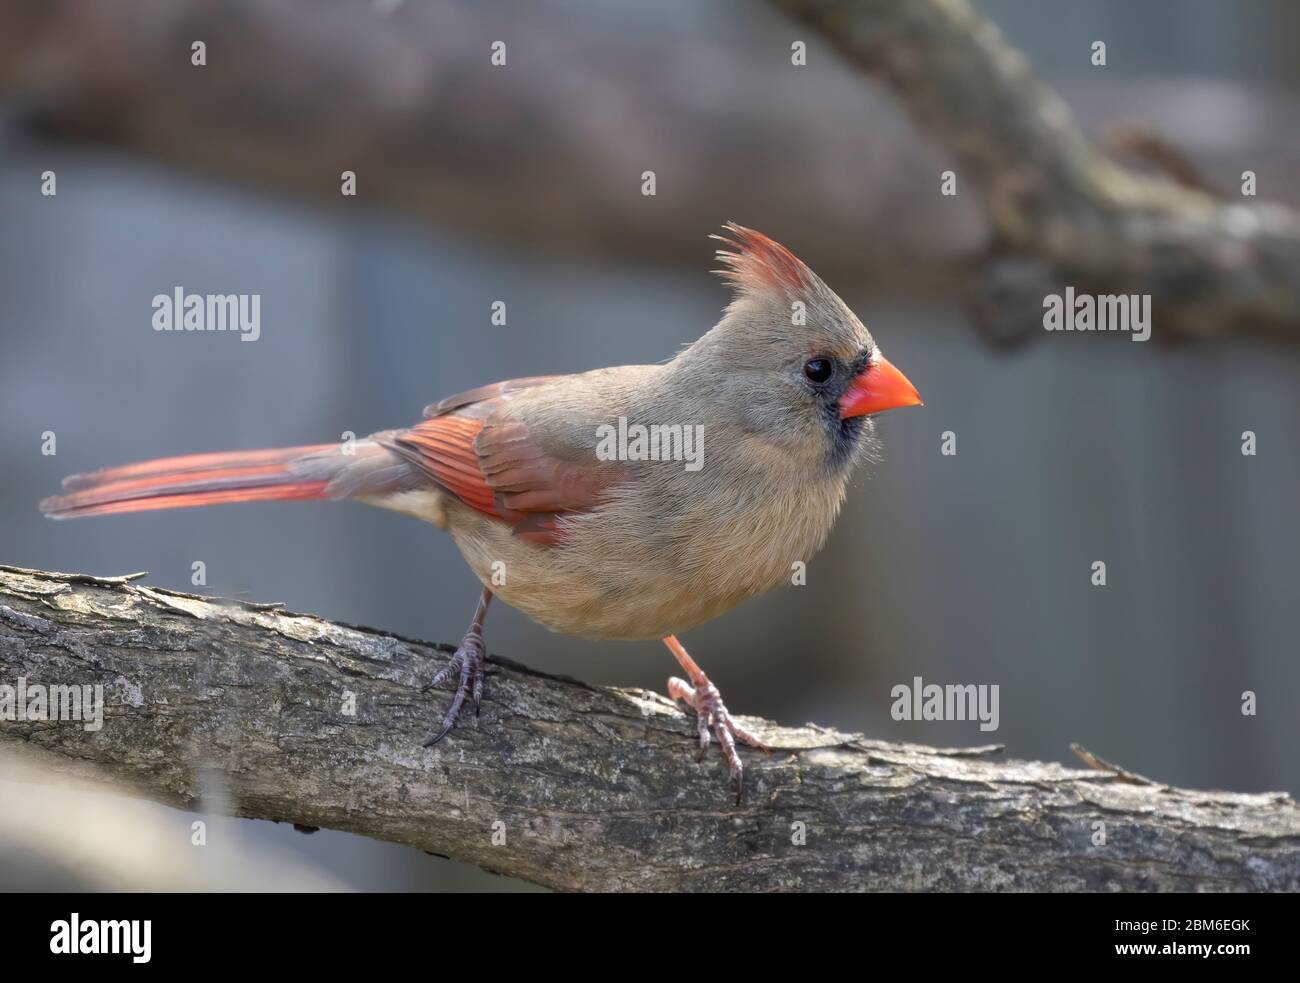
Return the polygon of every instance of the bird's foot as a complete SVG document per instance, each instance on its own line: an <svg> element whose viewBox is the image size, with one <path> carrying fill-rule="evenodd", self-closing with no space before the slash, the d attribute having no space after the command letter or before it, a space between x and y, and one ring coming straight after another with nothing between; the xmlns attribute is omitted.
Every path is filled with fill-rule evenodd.
<svg viewBox="0 0 1300 983"><path fill-rule="evenodd" d="M697 760L702 760L712 739L716 738L723 756L728 765L731 781L736 785L736 804L740 804L743 791L743 766L736 748L736 740L767 753L771 752L756 736L737 723L726 708L719 691L701 672L692 684L676 677L669 678L668 685L669 698L686 703L696 713L700 747Z"/></svg>
<svg viewBox="0 0 1300 983"><path fill-rule="evenodd" d="M432 732L422 743L425 748L436 744L450 731L457 721L467 700L472 701L476 718L479 711L483 688L485 648L480 628L473 626L448 662L420 692L424 693L438 686L446 679L458 673L458 683L455 695L438 731Z"/></svg>

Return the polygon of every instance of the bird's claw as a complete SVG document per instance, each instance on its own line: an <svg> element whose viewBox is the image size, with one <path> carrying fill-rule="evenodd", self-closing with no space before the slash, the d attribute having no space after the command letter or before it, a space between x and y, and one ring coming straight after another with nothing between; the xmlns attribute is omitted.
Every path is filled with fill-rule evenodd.
<svg viewBox="0 0 1300 983"><path fill-rule="evenodd" d="M483 687L485 649L480 631L473 627L450 659L421 691L426 692L438 686L455 672L459 674L458 684L451 704L438 731L430 733L421 744L425 747L432 747L446 736L459 719L466 699L472 700L476 719L479 713Z"/></svg>
<svg viewBox="0 0 1300 983"><path fill-rule="evenodd" d="M768 748L753 734L736 722L727 709L717 688L702 674L694 685L674 676L668 680L668 691L671 699L687 704L696 714L700 748L695 760L702 761L711 741L716 739L729 769L730 778L736 787L736 804L740 804L742 798L744 769L736 748L736 740L769 754Z"/></svg>

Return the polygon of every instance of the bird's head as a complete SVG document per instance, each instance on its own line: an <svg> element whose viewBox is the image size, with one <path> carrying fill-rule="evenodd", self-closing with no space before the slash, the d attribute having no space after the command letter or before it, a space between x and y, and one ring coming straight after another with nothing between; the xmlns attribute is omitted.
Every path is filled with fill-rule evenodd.
<svg viewBox="0 0 1300 983"><path fill-rule="evenodd" d="M795 453L818 457L834 468L852 465L871 431L871 417L885 410L922 403L914 386L887 360L862 322L826 284L789 250L760 233L728 222L726 236L713 236L726 245L717 252L722 275L732 286L735 294L720 323L681 355L701 389L717 395L746 428Z"/></svg>

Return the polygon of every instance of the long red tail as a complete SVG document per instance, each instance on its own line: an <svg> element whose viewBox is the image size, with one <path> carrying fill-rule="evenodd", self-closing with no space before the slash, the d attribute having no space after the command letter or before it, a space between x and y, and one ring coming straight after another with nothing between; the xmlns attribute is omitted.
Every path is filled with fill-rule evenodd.
<svg viewBox="0 0 1300 983"><path fill-rule="evenodd" d="M69 477L63 481L64 493L41 501L40 510L53 519L250 501L325 498L331 481L356 458L341 456L338 443L252 451L199 454L146 461Z"/></svg>

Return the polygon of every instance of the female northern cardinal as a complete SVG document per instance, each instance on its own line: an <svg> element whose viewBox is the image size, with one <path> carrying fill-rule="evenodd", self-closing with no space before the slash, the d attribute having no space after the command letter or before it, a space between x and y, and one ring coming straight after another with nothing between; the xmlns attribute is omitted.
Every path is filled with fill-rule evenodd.
<svg viewBox="0 0 1300 983"><path fill-rule="evenodd" d="M468 391L428 407L421 423L354 443L184 456L117 467L65 479L65 493L40 503L43 513L59 518L272 499L352 499L424 519L449 532L484 588L468 633L429 687L458 672L460 682L440 729L423 742L428 747L449 733L468 698L478 707L482 691L483 619L493 593L550 629L590 639L663 639L690 680L669 679L669 694L695 709L702 754L715 734L739 792L743 772L735 740L763 749L761 743L732 719L715 687L674 636L788 580L794 560L807 560L823 544L842 504L851 470L872 446L870 414L922 402L913 386L882 354L863 324L820 279L788 250L760 233L730 223L718 255L735 296L717 325L667 363L601 369L574 375L524 378ZM677 453L691 439L693 457L684 464Z"/></svg>

